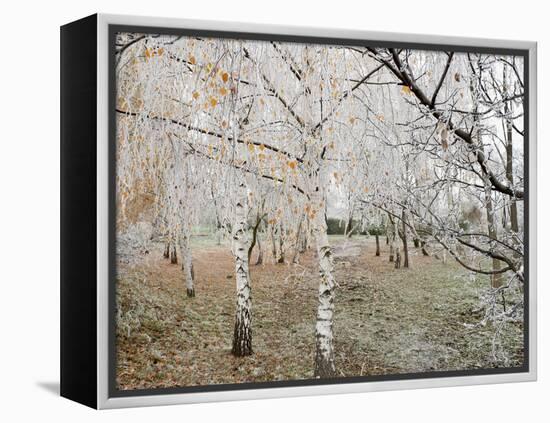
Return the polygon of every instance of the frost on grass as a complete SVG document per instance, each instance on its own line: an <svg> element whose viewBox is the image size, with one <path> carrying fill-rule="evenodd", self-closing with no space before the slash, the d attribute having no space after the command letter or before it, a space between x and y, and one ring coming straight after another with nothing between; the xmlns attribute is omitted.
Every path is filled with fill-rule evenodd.
<svg viewBox="0 0 550 423"><path fill-rule="evenodd" d="M154 261L147 257L127 271L118 282L118 384L123 389L298 379L309 379L313 376L315 348L311 341L315 334L317 277L314 253L310 251L298 265L268 264L251 268L255 306L254 355L242 358L231 355L234 305L227 291L233 289L233 281L224 277L233 271L233 258L224 246L218 247L213 239L200 241L203 251L196 254L197 289L201 293L191 301L179 294L184 282L177 267L162 258L162 244L157 244L153 251ZM335 303L335 363L339 376L375 375L520 366L523 360L521 319L516 323L503 325L486 317L487 305L480 298L480 293L488 293L486 277L471 279L469 274L454 263L443 264L439 259L422 256L420 251L413 251L416 267L405 272L395 268L387 259L388 247L382 246L383 257L374 256L374 241L332 239L339 252L335 262L336 275L340 282ZM507 297L507 310L512 310L517 299ZM503 306L500 299L494 310Z"/></svg>

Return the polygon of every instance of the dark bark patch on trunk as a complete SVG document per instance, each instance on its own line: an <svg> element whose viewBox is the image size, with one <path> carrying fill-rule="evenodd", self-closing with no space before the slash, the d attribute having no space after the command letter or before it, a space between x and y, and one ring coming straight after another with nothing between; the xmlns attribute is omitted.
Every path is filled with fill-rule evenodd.
<svg viewBox="0 0 550 423"><path fill-rule="evenodd" d="M337 376L333 360L328 359L319 351L317 351L315 360L315 364L314 377L317 378L333 378Z"/></svg>
<svg viewBox="0 0 550 423"><path fill-rule="evenodd" d="M174 247L171 252L170 257L171 264L177 264L178 262L176 248Z"/></svg>
<svg viewBox="0 0 550 423"><path fill-rule="evenodd" d="M253 354L252 347L252 334L250 326L245 325L245 321L250 321L250 317L247 311L242 312L243 315L236 319L234 330L233 344L232 349L232 354L239 357L247 356Z"/></svg>

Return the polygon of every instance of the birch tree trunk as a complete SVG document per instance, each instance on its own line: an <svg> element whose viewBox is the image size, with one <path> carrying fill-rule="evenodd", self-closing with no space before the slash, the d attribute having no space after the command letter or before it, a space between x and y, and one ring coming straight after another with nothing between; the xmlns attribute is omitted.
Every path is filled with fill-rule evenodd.
<svg viewBox="0 0 550 423"><path fill-rule="evenodd" d="M401 257L399 247L398 245L395 250L395 268L397 269L401 267Z"/></svg>
<svg viewBox="0 0 550 423"><path fill-rule="evenodd" d="M259 265L263 264L263 250L261 244L259 236L257 240L258 250L258 256L255 265Z"/></svg>
<svg viewBox="0 0 550 423"><path fill-rule="evenodd" d="M273 263L277 263L277 251L275 233L275 226L273 223L270 227L271 248L271 250L273 259Z"/></svg>
<svg viewBox="0 0 550 423"><path fill-rule="evenodd" d="M389 255L389 262L394 262L395 250L395 245L397 230L396 223L392 220L390 215L390 225L388 226L389 230L389 238L390 242Z"/></svg>
<svg viewBox="0 0 550 423"><path fill-rule="evenodd" d="M279 225L279 257L277 261L278 264L284 264L285 262L285 250L284 235L285 237L283 224L282 221Z"/></svg>
<svg viewBox="0 0 550 423"><path fill-rule="evenodd" d="M235 221L233 235L233 253L235 261L236 286L237 300L232 353L236 356L246 356L252 354L252 336L251 325L252 321L251 306L251 289L249 272L248 253L249 244L247 228L248 203L246 183L243 178L239 183L237 195L238 196L235 209Z"/></svg>
<svg viewBox="0 0 550 423"><path fill-rule="evenodd" d="M316 351L314 376L320 378L334 377L336 373L334 361L333 334L333 317L334 313L335 281L333 273L333 259L327 233L327 226L324 215L324 209L320 209L315 215L313 219L313 231L316 243L319 262L320 276L318 305L316 327Z"/></svg>
<svg viewBox="0 0 550 423"><path fill-rule="evenodd" d="M296 232L295 236L294 245L294 251L291 263L296 264L299 262L299 257L301 246L300 248L301 243L302 233L301 235L302 229L303 215L301 215L300 218Z"/></svg>
<svg viewBox="0 0 550 423"><path fill-rule="evenodd" d="M305 220L305 225L306 227L301 238L300 253L304 253L309 247L308 239L310 231L310 224L308 219Z"/></svg>
<svg viewBox="0 0 550 423"><path fill-rule="evenodd" d="M504 101L504 113L506 118L505 123L506 132L505 136L506 142L506 176L511 187L514 187L513 161L513 124L510 117L513 112L513 102ZM519 233L518 212L516 198L511 197L510 212L511 230L516 233ZM508 80L506 66L503 67L503 77L504 97L508 96Z"/></svg>
<svg viewBox="0 0 550 423"><path fill-rule="evenodd" d="M497 239L497 228L495 220L495 215L493 202L492 197L492 191L491 187L490 182L485 179L484 180L486 213L488 229L488 234L491 239ZM493 288L497 288L501 286L501 275L497 273L495 274L491 275L491 284ZM500 269L500 260L493 258L492 263L493 271L498 272Z"/></svg>
<svg viewBox="0 0 550 423"><path fill-rule="evenodd" d="M180 248L182 263L182 269L184 273L186 282L186 292L188 297L195 297L194 282L194 272L193 267L192 256L190 246L190 241L188 232L184 229L182 229L180 237Z"/></svg>
<svg viewBox="0 0 550 423"><path fill-rule="evenodd" d="M408 268L410 267L409 258L408 243L407 238L407 225L406 227L407 217L406 210L404 207L402 210L402 229L403 235L402 239L403 243L403 253L404 259L403 266L404 268Z"/></svg>
<svg viewBox="0 0 550 423"><path fill-rule="evenodd" d="M177 236L172 236L172 240L170 243L171 246L170 259L171 264L176 264L178 263L177 254Z"/></svg>

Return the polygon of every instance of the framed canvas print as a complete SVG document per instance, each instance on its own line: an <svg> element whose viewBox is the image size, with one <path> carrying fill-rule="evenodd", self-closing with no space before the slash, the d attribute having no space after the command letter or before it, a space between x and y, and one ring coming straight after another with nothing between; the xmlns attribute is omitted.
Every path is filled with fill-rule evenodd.
<svg viewBox="0 0 550 423"><path fill-rule="evenodd" d="M107 15L97 14L61 27L61 395L92 407L105 408L536 380L536 44L532 42L492 40Z"/></svg>

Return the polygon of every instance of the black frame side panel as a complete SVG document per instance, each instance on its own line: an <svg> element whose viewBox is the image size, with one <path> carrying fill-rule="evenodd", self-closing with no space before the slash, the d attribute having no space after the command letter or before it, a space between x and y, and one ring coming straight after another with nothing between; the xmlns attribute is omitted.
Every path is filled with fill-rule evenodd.
<svg viewBox="0 0 550 423"><path fill-rule="evenodd" d="M61 319L60 323L61 337L61 396L97 409L97 302L96 298L97 262L96 248L97 244L96 154L97 88L97 15L93 15L61 27L61 176L61 261L60 265L61 279Z"/></svg>

